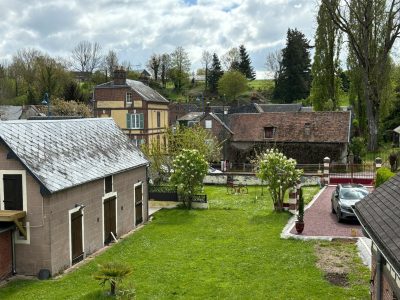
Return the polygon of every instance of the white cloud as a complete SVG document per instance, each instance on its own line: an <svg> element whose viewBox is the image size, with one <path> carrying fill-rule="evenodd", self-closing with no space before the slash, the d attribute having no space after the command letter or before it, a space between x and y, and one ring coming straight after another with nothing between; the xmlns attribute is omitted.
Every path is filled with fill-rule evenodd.
<svg viewBox="0 0 400 300"><path fill-rule="evenodd" d="M21 0L0 0L0 35L3 39L0 43L0 59L11 57L17 50L25 47L42 49L51 55L68 57L73 47L81 40L99 41L105 52L111 48L117 51L121 61L125 60L144 67L147 59L153 53L171 52L176 46L183 46L190 56L194 69L201 66L200 59L202 50L206 49L221 56L230 48L244 44L252 58L253 66L260 72L264 71L266 53L284 47L287 29L296 27L311 39L313 35L316 9L314 1L304 0L156 0L158 2L142 0L46 0L25 1Z"/></svg>

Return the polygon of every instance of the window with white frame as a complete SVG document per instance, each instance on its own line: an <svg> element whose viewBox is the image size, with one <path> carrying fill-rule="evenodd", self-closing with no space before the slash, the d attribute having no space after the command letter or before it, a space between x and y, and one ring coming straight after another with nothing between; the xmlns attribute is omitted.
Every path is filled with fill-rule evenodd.
<svg viewBox="0 0 400 300"><path fill-rule="evenodd" d="M144 129L144 114L142 113L137 113L129 114L128 112L127 117L127 128L130 129Z"/></svg>
<svg viewBox="0 0 400 300"><path fill-rule="evenodd" d="M205 120L205 128L207 129L211 129L212 127L212 120Z"/></svg>
<svg viewBox="0 0 400 300"><path fill-rule="evenodd" d="M126 95L126 106L132 106L132 94L131 92L127 92Z"/></svg>

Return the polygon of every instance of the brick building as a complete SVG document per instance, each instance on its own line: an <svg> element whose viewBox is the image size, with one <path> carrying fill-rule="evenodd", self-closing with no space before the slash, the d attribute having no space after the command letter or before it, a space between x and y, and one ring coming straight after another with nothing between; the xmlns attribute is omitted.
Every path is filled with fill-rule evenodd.
<svg viewBox="0 0 400 300"><path fill-rule="evenodd" d="M400 299L400 174L397 174L355 205L355 213L366 233L370 237L372 241L371 251L372 255L371 282L371 299L376 300L387 300Z"/></svg>
<svg viewBox="0 0 400 300"><path fill-rule="evenodd" d="M19 274L36 275L42 269L49 270L52 275L57 274L122 235L132 230L139 224L147 220L148 213L147 198L147 170L148 162L138 148L131 143L111 118L101 119L46 120L38 121L8 121L0 122L0 278L15 272Z"/></svg>
<svg viewBox="0 0 400 300"><path fill-rule="evenodd" d="M144 143L150 144L156 143L160 146L166 144L166 133L168 126L169 112L168 107L169 101L153 89L139 81L131 80L126 78L126 71L122 69L116 69L114 72L114 77L113 81L97 85L94 90L94 95L95 105L94 112L96 117L112 117L125 134L138 146Z"/></svg>

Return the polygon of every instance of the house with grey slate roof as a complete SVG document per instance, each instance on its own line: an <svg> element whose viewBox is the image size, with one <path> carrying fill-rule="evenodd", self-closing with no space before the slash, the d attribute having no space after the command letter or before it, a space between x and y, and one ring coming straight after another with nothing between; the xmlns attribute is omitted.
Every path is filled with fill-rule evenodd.
<svg viewBox="0 0 400 300"><path fill-rule="evenodd" d="M117 68L114 72L114 80L97 85L94 90L94 111L96 117L112 117L117 124L132 141L138 146L142 144L155 145L159 147L166 145L166 134L168 127L168 121L169 117L168 108L169 101L162 96L158 92L142 82L134 80L126 79L127 74L125 70L121 68Z"/></svg>
<svg viewBox="0 0 400 300"><path fill-rule="evenodd" d="M397 174L355 205L355 213L363 228L372 241L371 250L372 255L371 282L371 299L400 299L400 174Z"/></svg>
<svg viewBox="0 0 400 300"><path fill-rule="evenodd" d="M35 275L41 270L48 270L54 275L69 267L147 220L148 216L147 191L147 173L148 161L141 152L118 127L111 118L85 119L18 121L0 121L0 279L13 273Z"/></svg>

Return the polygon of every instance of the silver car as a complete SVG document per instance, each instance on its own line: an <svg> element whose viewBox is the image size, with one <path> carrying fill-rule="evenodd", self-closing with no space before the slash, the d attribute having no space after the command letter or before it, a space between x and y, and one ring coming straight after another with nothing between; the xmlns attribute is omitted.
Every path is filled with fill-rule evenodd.
<svg viewBox="0 0 400 300"><path fill-rule="evenodd" d="M355 204L369 194L368 189L364 186L360 184L339 184L336 188L332 194L331 205L332 213L335 213L337 218L338 222L340 222L344 219L352 219L356 218L353 210Z"/></svg>

